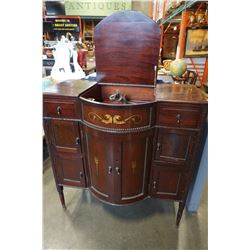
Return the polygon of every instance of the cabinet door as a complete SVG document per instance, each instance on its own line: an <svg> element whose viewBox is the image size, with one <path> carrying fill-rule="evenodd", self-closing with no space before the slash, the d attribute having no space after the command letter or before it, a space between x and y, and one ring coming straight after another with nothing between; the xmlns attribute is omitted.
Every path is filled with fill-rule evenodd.
<svg viewBox="0 0 250 250"><path fill-rule="evenodd" d="M58 182L58 184L73 186L85 187L86 186L85 175L83 166L83 158L81 154L73 153L56 153L55 156L55 165Z"/></svg>
<svg viewBox="0 0 250 250"><path fill-rule="evenodd" d="M182 198L182 193L184 185L184 175L182 172L173 170L167 169L163 167L153 167L152 173L151 188L150 186L151 191L151 195L154 197L173 199L177 199L177 200Z"/></svg>
<svg viewBox="0 0 250 250"><path fill-rule="evenodd" d="M162 128L158 129L157 136L155 151L154 158L154 162L156 163L177 162L183 164L189 163L193 155L194 148L196 136L196 132L187 130L167 129Z"/></svg>
<svg viewBox="0 0 250 250"><path fill-rule="evenodd" d="M54 146L57 152L76 152L80 153L81 151L81 145L79 125L78 122L73 121L55 120L51 120L50 123L50 129L52 136L52 143Z"/></svg>
<svg viewBox="0 0 250 250"><path fill-rule="evenodd" d="M121 169L120 182L119 180L120 196L119 203L123 203L135 201L141 199L147 195L148 175L151 159L150 153L152 152L151 147L152 145L151 136L146 133L140 133L142 134L125 135L122 140L121 145L122 150Z"/></svg>
<svg viewBox="0 0 250 250"><path fill-rule="evenodd" d="M98 133L97 131L93 132L88 131L85 135L86 139L86 148L90 181L90 187L94 194L102 199L110 202L114 202L115 192L118 190L114 187L114 183L113 172L115 171L114 164L118 165L119 157L116 157L115 151L119 150L120 144L116 143L113 139L112 135L105 135L105 133Z"/></svg>

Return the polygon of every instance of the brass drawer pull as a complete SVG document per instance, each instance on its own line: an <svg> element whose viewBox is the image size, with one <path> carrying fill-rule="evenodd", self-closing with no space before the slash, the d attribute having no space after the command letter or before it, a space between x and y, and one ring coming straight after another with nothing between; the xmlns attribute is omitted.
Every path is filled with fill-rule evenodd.
<svg viewBox="0 0 250 250"><path fill-rule="evenodd" d="M84 178L83 177L83 172L80 172L80 179Z"/></svg>
<svg viewBox="0 0 250 250"><path fill-rule="evenodd" d="M156 181L154 181L153 184L153 189L156 189Z"/></svg>
<svg viewBox="0 0 250 250"><path fill-rule="evenodd" d="M58 116L61 116L61 112L62 110L60 106L57 107L57 112Z"/></svg>
<svg viewBox="0 0 250 250"><path fill-rule="evenodd" d="M159 151L161 146L161 145L158 141L157 145L157 149L155 150Z"/></svg>
<svg viewBox="0 0 250 250"><path fill-rule="evenodd" d="M120 175L120 169L121 168L117 167L115 169L117 173L117 175Z"/></svg>
<svg viewBox="0 0 250 250"><path fill-rule="evenodd" d="M176 115L177 123L180 124L180 121L181 115L179 114Z"/></svg>
<svg viewBox="0 0 250 250"><path fill-rule="evenodd" d="M112 167L110 166L108 166L108 174L111 174L112 172Z"/></svg>
<svg viewBox="0 0 250 250"><path fill-rule="evenodd" d="M76 141L75 144L78 145L80 144L80 138L78 137L76 137Z"/></svg>

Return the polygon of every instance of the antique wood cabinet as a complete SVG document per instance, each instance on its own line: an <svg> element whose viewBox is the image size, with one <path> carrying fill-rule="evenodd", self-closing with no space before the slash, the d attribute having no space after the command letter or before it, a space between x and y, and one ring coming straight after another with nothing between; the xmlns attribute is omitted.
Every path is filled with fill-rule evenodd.
<svg viewBox="0 0 250 250"><path fill-rule="evenodd" d="M134 11L126 11L114 14L104 19L96 26L95 33L97 82L92 82L85 80L70 80L50 86L44 90L43 108L44 114L44 128L49 148L56 185L63 207L66 207L63 192L63 186L73 186L83 188L89 188L94 195L103 201L112 204L126 204L135 202L148 197L170 199L180 202L176 222L177 226L180 221L191 181L197 167L207 115L207 96L194 86L188 85L166 84L155 85L160 39L160 28L156 23L142 14ZM107 30L113 30L112 34L107 35Z"/></svg>

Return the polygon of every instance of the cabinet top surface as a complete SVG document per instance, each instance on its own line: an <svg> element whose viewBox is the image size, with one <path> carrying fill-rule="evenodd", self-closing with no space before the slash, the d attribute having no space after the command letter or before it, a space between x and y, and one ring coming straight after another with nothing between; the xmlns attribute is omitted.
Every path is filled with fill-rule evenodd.
<svg viewBox="0 0 250 250"><path fill-rule="evenodd" d="M196 87L192 85L174 84L157 84L154 91L155 99L154 101L162 101L190 103L208 103L208 97L206 93ZM97 83L93 81L83 80L68 80L63 82L51 85L47 87L43 90L43 95L49 95L74 97L78 97L82 93ZM134 87L129 87L132 88ZM142 90L143 92L143 87Z"/></svg>
<svg viewBox="0 0 250 250"><path fill-rule="evenodd" d="M206 103L208 102L208 98L207 94L193 85L173 84L157 84L156 87L155 91L155 95L156 101L172 101L196 103Z"/></svg>
<svg viewBox="0 0 250 250"><path fill-rule="evenodd" d="M92 86L96 84L97 83L93 81L83 80L69 80L50 85L43 90L43 94L46 95L56 95L73 97L77 97L83 92Z"/></svg>

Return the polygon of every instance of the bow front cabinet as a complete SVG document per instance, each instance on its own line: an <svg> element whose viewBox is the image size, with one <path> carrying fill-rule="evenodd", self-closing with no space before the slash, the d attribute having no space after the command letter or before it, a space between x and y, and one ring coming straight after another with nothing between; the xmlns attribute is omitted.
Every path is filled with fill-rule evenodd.
<svg viewBox="0 0 250 250"><path fill-rule="evenodd" d="M96 82L84 80L69 80L49 86L43 91L43 117L45 134L49 148L53 171L56 185L62 205L66 208L63 191L64 186L87 188L100 200L109 204L122 205L136 202L149 197L174 200L180 203L175 224L179 224L185 204L191 181L196 171L201 153L204 130L207 120L207 95L193 85L169 84L156 84L156 76L158 60L160 39L160 26L142 14L134 11L124 11L115 13L101 21L95 28ZM119 100L113 97L122 96Z"/></svg>

